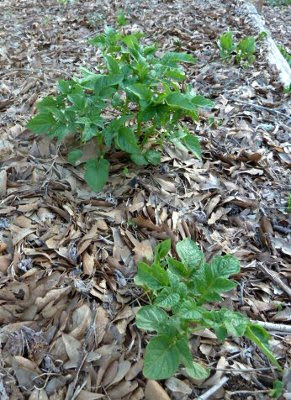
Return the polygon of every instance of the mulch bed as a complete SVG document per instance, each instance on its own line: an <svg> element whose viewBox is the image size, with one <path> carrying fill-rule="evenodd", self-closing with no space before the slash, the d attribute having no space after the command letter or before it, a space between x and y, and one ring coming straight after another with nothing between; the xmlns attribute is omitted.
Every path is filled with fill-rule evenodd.
<svg viewBox="0 0 291 400"><path fill-rule="evenodd" d="M264 43L259 42L255 64L247 69L220 61L217 38L230 27L238 39L248 34L254 35L241 8L242 1L109 1L76 1L64 5L56 1L2 0L0 7L1 41L0 122L0 325L1 352L0 399L92 400L97 399L143 399L147 380L142 376L143 354L149 335L137 329L134 323L135 313L144 300L141 292L133 283L137 262L145 257L151 259L155 245L169 236L174 244L185 236L196 240L207 255L231 253L241 261L242 271L236 278L239 287L225 296L223 305L243 313L253 320L278 324L278 329L272 336L271 346L282 367L290 364L291 334L280 332L279 325L291 323L290 284L290 215L287 211L287 199L290 192L290 113L290 99L284 94L276 73L266 65ZM204 158L200 162L189 154L166 146L160 167L143 168L130 165L121 159L114 160L109 182L103 193L93 194L83 181L81 169L70 166L64 156L64 146L40 136L36 137L24 127L34 112L37 99L54 92L57 79L78 75L81 65L93 70L98 66L99 54L86 42L106 25L114 25L116 11L124 8L130 21L129 30L143 30L146 40L158 42L163 49L189 52L198 58L198 63L187 67L188 80L197 92L215 101L214 110L202 112L200 124L192 126L202 144ZM192 336L191 345L195 358L212 369L211 377L203 382L193 382L182 369L175 377L161 383L161 391L153 400L169 395L171 399L194 399L221 380L226 375L229 379L225 386L211 398L230 399L269 399L268 391L279 374L251 342L229 338L222 346L210 331Z"/></svg>

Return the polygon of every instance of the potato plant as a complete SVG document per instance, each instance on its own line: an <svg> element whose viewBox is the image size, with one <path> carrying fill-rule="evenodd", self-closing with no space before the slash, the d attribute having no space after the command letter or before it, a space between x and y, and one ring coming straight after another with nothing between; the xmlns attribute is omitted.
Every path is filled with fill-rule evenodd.
<svg viewBox="0 0 291 400"><path fill-rule="evenodd" d="M171 240L166 240L159 244L155 250L154 262L150 265L144 262L138 263L138 272L134 282L145 289L149 296L151 303L140 308L136 316L136 324L138 328L155 333L150 339L146 348L144 360L144 374L147 378L156 380L169 378L176 373L180 363L184 366L188 374L195 379L206 379L210 372L203 366L193 359L189 344L189 338L195 332L207 328L214 331L219 341L223 342L227 336L239 337L244 336L254 342L276 367L281 368L268 346L269 334L261 326L251 323L243 314L229 310L218 305L222 300L221 293L229 291L236 287L236 282L228 278L240 271L239 261L231 255L213 257L210 262L206 262L203 254L195 242L187 238L179 242L176 247L179 260L168 255L171 247Z"/></svg>
<svg viewBox="0 0 291 400"><path fill-rule="evenodd" d="M98 155L86 162L84 179L95 192L101 191L108 179L110 154L114 150L125 152L136 165L159 165L164 143L182 146L199 158L202 156L198 138L191 133L183 121L186 117L198 122L198 111L200 107L212 107L212 101L196 94L191 86L184 83L186 77L182 64L195 62L195 58L188 53L166 52L158 56L155 45L145 45L141 43L142 33L126 34L112 27L106 27L103 33L93 39L89 42L101 50L103 62L98 66L98 73L82 68L82 77L58 81L58 92L56 96L47 96L37 104L37 113L26 126L36 134L45 134L63 141L67 135L74 135L77 145L68 152L69 163L76 164L83 154L82 147L90 141L96 141L98 145Z"/></svg>
<svg viewBox="0 0 291 400"><path fill-rule="evenodd" d="M233 34L230 30L220 36L218 46L219 44L220 54L221 58L225 60L232 59L238 64L242 64L244 66L248 66L253 63L255 59L256 43L255 38L251 36L247 36L239 41L238 43L234 43Z"/></svg>

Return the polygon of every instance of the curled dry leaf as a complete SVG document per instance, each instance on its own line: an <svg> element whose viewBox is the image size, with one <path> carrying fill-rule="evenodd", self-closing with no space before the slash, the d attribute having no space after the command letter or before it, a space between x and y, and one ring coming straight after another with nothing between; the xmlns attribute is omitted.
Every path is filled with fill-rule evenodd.
<svg viewBox="0 0 291 400"><path fill-rule="evenodd" d="M128 381L123 381L115 386L111 389L107 391L108 394L111 399L118 400L134 391L138 386L138 383L135 381L130 382Z"/></svg>
<svg viewBox="0 0 291 400"><path fill-rule="evenodd" d="M149 380L148 379L145 389L145 400L171 400L167 393L163 388L157 381Z"/></svg>
<svg viewBox="0 0 291 400"><path fill-rule="evenodd" d="M181 380L174 377L172 377L165 382L166 387L172 392L176 392L180 393L184 395L189 395L193 392L192 391L191 387Z"/></svg>

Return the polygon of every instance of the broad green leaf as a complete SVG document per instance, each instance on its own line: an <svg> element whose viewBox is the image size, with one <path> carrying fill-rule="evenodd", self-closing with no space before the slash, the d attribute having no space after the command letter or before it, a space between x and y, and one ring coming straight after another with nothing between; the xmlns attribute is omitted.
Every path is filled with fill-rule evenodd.
<svg viewBox="0 0 291 400"><path fill-rule="evenodd" d="M273 364L273 365L277 366L280 371L282 371L282 368L268 346L265 339L262 340L262 337L267 338L269 337L268 333L265 330L265 329L258 325L253 324L249 324L246 330L245 335L247 337L255 343L266 356Z"/></svg>
<svg viewBox="0 0 291 400"><path fill-rule="evenodd" d="M134 280L135 284L141 286L146 286L152 290L157 290L162 288L168 284L168 277L166 271L160 267L156 265L152 265L151 267L147 264L143 262L138 262L138 273Z"/></svg>
<svg viewBox="0 0 291 400"><path fill-rule="evenodd" d="M182 141L183 143L187 148L189 150L199 159L201 159L201 149L199 141L197 137L191 134L187 134L186 136L182 138Z"/></svg>
<svg viewBox="0 0 291 400"><path fill-rule="evenodd" d="M133 132L131 128L127 127L123 127L119 129L116 139L116 143L119 148L124 151L128 153L137 153L139 149L138 146L136 137Z"/></svg>
<svg viewBox="0 0 291 400"><path fill-rule="evenodd" d="M180 301L180 297L178 293L173 293L171 289L166 288L162 290L156 298L154 302L155 305L160 307L169 309L176 305Z"/></svg>
<svg viewBox="0 0 291 400"><path fill-rule="evenodd" d="M58 141L62 141L65 137L68 134L72 132L71 127L63 124L59 123L55 130L50 133L53 133L53 136L57 137Z"/></svg>
<svg viewBox="0 0 291 400"><path fill-rule="evenodd" d="M181 52L168 52L162 57L161 61L165 63L173 63L171 62L178 63L182 62L187 63L194 63L198 60L196 58L189 54Z"/></svg>
<svg viewBox="0 0 291 400"><path fill-rule="evenodd" d="M86 123L82 133L81 136L82 136L82 140L83 142L87 142L91 140L92 138L97 136L98 132L98 128L90 123Z"/></svg>
<svg viewBox="0 0 291 400"><path fill-rule="evenodd" d="M108 179L109 171L109 163L106 159L102 158L103 159L95 160L94 159L87 161L87 162L85 166L85 171L84 178L87 183L91 189L97 192L101 191L105 185Z"/></svg>
<svg viewBox="0 0 291 400"><path fill-rule="evenodd" d="M44 98L36 104L36 108L41 112L48 113L46 112L50 112L50 110L55 108L57 106L57 102L55 98L51 96L48 96Z"/></svg>
<svg viewBox="0 0 291 400"><path fill-rule="evenodd" d="M76 107L77 109L82 110L85 108L86 103L86 99L84 94L80 94L78 93L74 94L74 93L67 96L68 100L73 103Z"/></svg>
<svg viewBox="0 0 291 400"><path fill-rule="evenodd" d="M159 151L153 150L148 150L147 152L146 150L145 156L148 162L153 165L159 165L161 161L161 153Z"/></svg>
<svg viewBox="0 0 291 400"><path fill-rule="evenodd" d="M145 101L150 102L152 97L152 93L148 86L144 84L138 83L137 83L130 85L126 86L126 90L127 90L135 95L141 100Z"/></svg>
<svg viewBox="0 0 291 400"><path fill-rule="evenodd" d="M168 261L169 270L178 276L185 277L187 277L189 272L187 267L181 262L173 258L169 258Z"/></svg>
<svg viewBox="0 0 291 400"><path fill-rule="evenodd" d="M193 362L191 366L192 367L187 367L186 370L187 374L192 378L198 380L204 380L208 378L210 374L210 372L200 364L194 361Z"/></svg>
<svg viewBox="0 0 291 400"><path fill-rule="evenodd" d="M36 133L40 133L38 134L44 133L49 134L52 129L52 128L56 127L56 121L53 116L49 113L40 113L33 117L27 124L27 128L33 132Z"/></svg>
<svg viewBox="0 0 291 400"><path fill-rule="evenodd" d="M145 353L144 364L144 369L143 371L146 378L151 379L157 380L170 378L176 371L179 365L179 353L172 336L162 335L161 336L157 336L151 339L147 346Z"/></svg>
<svg viewBox="0 0 291 400"><path fill-rule="evenodd" d="M181 261L191 268L196 268L204 261L204 257L203 254L195 242L190 239L185 239L176 244L176 250Z"/></svg>
<svg viewBox="0 0 291 400"><path fill-rule="evenodd" d="M246 329L248 324L248 322L245 316L237 312L234 312L230 310L223 308L220 311L223 315L222 319L224 320L224 324L228 332L228 334L234 336L239 337L245 334Z"/></svg>
<svg viewBox="0 0 291 400"><path fill-rule="evenodd" d="M177 290L179 286L179 279L177 275L172 273L169 269L167 269L167 275L168 273L169 282L171 287L171 291L172 290L179 292Z"/></svg>
<svg viewBox="0 0 291 400"><path fill-rule="evenodd" d="M134 153L130 155L131 160L137 165L143 166L141 165L147 165L148 163L148 162L144 154L138 153Z"/></svg>
<svg viewBox="0 0 291 400"><path fill-rule="evenodd" d="M177 349L178 349L180 362L187 367L187 366L191 367L193 361L189 346L189 341L187 335L180 337L178 341L177 339L176 345Z"/></svg>
<svg viewBox="0 0 291 400"><path fill-rule="evenodd" d="M182 94L183 93L175 92L167 96L166 101L167 104L172 107L188 111L194 111L194 106L191 101L192 100L189 100L187 96Z"/></svg>
<svg viewBox="0 0 291 400"><path fill-rule="evenodd" d="M120 70L118 62L110 55L106 55L105 58L107 63L107 67L110 73L113 74L119 74L120 72Z"/></svg>
<svg viewBox="0 0 291 400"><path fill-rule="evenodd" d="M283 382L279 380L275 380L273 383L273 387L270 391L269 389L269 396L277 400L282 396L284 388L284 384Z"/></svg>
<svg viewBox="0 0 291 400"><path fill-rule="evenodd" d="M214 330L217 337L221 342L225 342L224 341L227 337L227 329L223 326L216 326L218 327L214 327Z"/></svg>
<svg viewBox="0 0 291 400"><path fill-rule="evenodd" d="M214 102L212 101L211 100L199 95L195 95L191 100L192 104L199 108L206 107L212 108L214 106Z"/></svg>
<svg viewBox="0 0 291 400"><path fill-rule="evenodd" d="M167 313L160 308L153 305L146 305L148 306L143 306L138 312L136 316L136 324L140 329L152 331L159 331L160 326L164 324L165 324L168 319L168 317Z"/></svg>
<svg viewBox="0 0 291 400"><path fill-rule="evenodd" d="M117 134L119 130L125 123L127 121L132 118L132 114L125 114L127 115L122 115L121 117L114 119L109 123L103 131L102 134L106 146L110 148L113 139Z"/></svg>
<svg viewBox="0 0 291 400"><path fill-rule="evenodd" d="M83 154L83 151L79 149L74 149L69 152L67 157L70 164L75 165L77 161L77 160L81 158Z"/></svg>
<svg viewBox="0 0 291 400"><path fill-rule="evenodd" d="M229 291L233 289L237 286L237 283L233 281L226 278L225 278L220 277L216 279L212 287L212 289L219 293L221 292L225 292Z"/></svg>
<svg viewBox="0 0 291 400"><path fill-rule="evenodd" d="M167 255L171 249L171 240L169 239L167 239L157 245L154 252L155 254L155 262L159 261Z"/></svg>
<svg viewBox="0 0 291 400"><path fill-rule="evenodd" d="M215 276L220 277L227 277L231 275L236 274L240 271L240 265L238 260L234 257L230 255L226 255L224 256L216 256L212 258L211 263L211 268L214 273L215 271Z"/></svg>
<svg viewBox="0 0 291 400"><path fill-rule="evenodd" d="M185 73L179 69L177 68L168 68L164 73L164 75L165 77L174 79L178 81L181 81L185 79L186 77Z"/></svg>
<svg viewBox="0 0 291 400"><path fill-rule="evenodd" d="M66 94L70 93L75 83L74 81L70 80L59 80L58 83L58 87L60 91L62 94Z"/></svg>
<svg viewBox="0 0 291 400"><path fill-rule="evenodd" d="M222 301L222 297L217 293L213 291L214 292L209 291L209 292L205 294L201 297L199 302L203 304L203 303L212 302L220 302Z"/></svg>
<svg viewBox="0 0 291 400"><path fill-rule="evenodd" d="M222 58L226 58L231 56L232 51L234 50L233 35L231 31L229 31L220 36L220 40L219 44L220 50L220 55Z"/></svg>
<svg viewBox="0 0 291 400"><path fill-rule="evenodd" d="M180 317L180 318L190 320L202 320L202 313L204 310L200 308L202 307L197 306L193 299L187 299L181 302L177 312Z"/></svg>

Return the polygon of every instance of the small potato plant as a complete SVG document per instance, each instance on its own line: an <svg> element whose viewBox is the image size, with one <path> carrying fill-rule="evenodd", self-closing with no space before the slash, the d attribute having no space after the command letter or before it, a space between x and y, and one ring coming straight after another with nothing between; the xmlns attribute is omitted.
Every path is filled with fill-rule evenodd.
<svg viewBox="0 0 291 400"><path fill-rule="evenodd" d="M230 30L220 36L218 46L219 44L220 54L221 58L225 60L233 59L237 64L241 64L244 66L248 66L253 63L255 59L256 43L255 38L251 36L247 36L239 41L238 43L234 43L233 34Z"/></svg>
<svg viewBox="0 0 291 400"><path fill-rule="evenodd" d="M170 240L165 240L156 247L154 261L151 266L142 261L138 265L138 272L134 282L146 290L152 303L140 308L136 316L136 324L138 328L156 333L150 338L146 348L144 360L144 374L147 378L156 380L169 378L176 373L180 363L184 366L188 375L196 379L206 379L209 374L209 370L193 359L189 344L189 337L195 332L207 328L214 331L219 341L223 342L227 336L239 337L244 336L253 341L270 360L281 370L280 366L268 347L269 334L261 326L251 323L243 314L229 310L223 307L219 308L218 303L222 300L221 293L229 291L236 287L236 282L228 278L232 275L239 273L240 269L238 260L230 255L212 257L211 262L206 262L203 254L195 242L187 238L179 242L175 248L180 260L169 256L171 245Z"/></svg>
<svg viewBox="0 0 291 400"><path fill-rule="evenodd" d="M213 107L213 102L196 94L191 86L184 83L186 76L182 64L195 62L195 58L188 53L168 52L157 55L157 48L151 44L145 45L141 43L142 33L127 34L112 27L106 27L103 33L92 39L90 43L100 49L103 62L98 67L98 73L82 68L82 77L58 81L58 92L56 96L47 96L37 104L37 113L26 126L33 132L55 137L60 141L73 134L76 144L68 153L68 161L75 165L83 155L83 147L86 143L94 141L98 144L98 154L86 162L84 178L90 187L97 192L103 188L107 181L109 173L109 160L113 150L125 152L136 165L160 164L161 151L165 143L182 146L199 158L202 156L198 138L191 133L182 119L186 117L198 122L198 111L200 107ZM120 13L118 22L121 26L127 22L124 15Z"/></svg>

